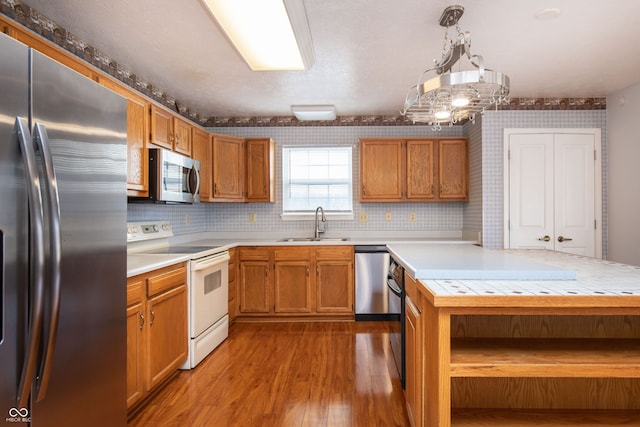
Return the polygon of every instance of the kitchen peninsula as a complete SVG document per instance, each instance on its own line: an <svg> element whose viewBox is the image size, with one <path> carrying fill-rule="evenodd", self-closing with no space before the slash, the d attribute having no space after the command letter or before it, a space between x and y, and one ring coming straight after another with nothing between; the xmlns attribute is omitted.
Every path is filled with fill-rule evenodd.
<svg viewBox="0 0 640 427"><path fill-rule="evenodd" d="M510 271L510 264L494 264L478 274L494 272L496 279L487 274L471 281L468 267L480 258L447 260L453 262L462 262L459 280L450 264L436 275L450 272L449 278L435 279L426 252L441 253L442 248L418 248L412 245L390 245L389 250L405 268L407 344L407 409L414 425L433 427L463 426L602 425L640 425L640 268L579 256L547 251L525 250L495 251L498 255L530 266L549 265L549 270L528 269L529 279L516 269ZM544 273L575 272L575 280L545 280Z"/></svg>

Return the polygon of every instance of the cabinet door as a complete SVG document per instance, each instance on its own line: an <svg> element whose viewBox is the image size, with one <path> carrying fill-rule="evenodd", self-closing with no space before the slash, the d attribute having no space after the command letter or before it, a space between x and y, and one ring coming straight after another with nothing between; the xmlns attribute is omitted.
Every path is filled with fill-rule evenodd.
<svg viewBox="0 0 640 427"><path fill-rule="evenodd" d="M246 144L246 200L252 202L275 202L274 164L275 146L273 139L247 139Z"/></svg>
<svg viewBox="0 0 640 427"><path fill-rule="evenodd" d="M422 345L421 314L408 295L405 300L406 315L405 322L405 334L406 380L405 397L408 415L411 421L412 426L422 426L422 378Z"/></svg>
<svg viewBox="0 0 640 427"><path fill-rule="evenodd" d="M435 188L434 184L435 172L434 168L435 164L435 140L414 140L406 142L406 187L407 185L406 195L407 199L416 200L433 200L436 196Z"/></svg>
<svg viewBox="0 0 640 427"><path fill-rule="evenodd" d="M158 146L171 150L173 150L174 137L173 122L173 116L170 112L152 104L151 107L151 143Z"/></svg>
<svg viewBox="0 0 640 427"><path fill-rule="evenodd" d="M188 156L192 156L192 143L191 132L192 126L187 122L174 116L174 151Z"/></svg>
<svg viewBox="0 0 640 427"><path fill-rule="evenodd" d="M369 201L397 201L402 199L403 185L403 156L402 141L398 140L361 140L360 145L360 201L364 202Z"/></svg>
<svg viewBox="0 0 640 427"><path fill-rule="evenodd" d="M149 299L147 305L148 336L147 353L149 355L147 369L147 389L151 389L162 382L185 362L188 354L187 286L184 284L169 290Z"/></svg>
<svg viewBox="0 0 640 427"><path fill-rule="evenodd" d="M466 140L439 140L438 165L439 189L439 199L464 201L468 200L468 152Z"/></svg>
<svg viewBox="0 0 640 427"><path fill-rule="evenodd" d="M299 260L297 261L275 261L275 267L274 290L274 311L277 313L308 313L312 312L311 303L310 261L306 260Z"/></svg>
<svg viewBox="0 0 640 427"><path fill-rule="evenodd" d="M209 201L212 197L212 163L212 151L210 134L198 128L194 127L192 129L192 157L200 162L200 202Z"/></svg>
<svg viewBox="0 0 640 427"><path fill-rule="evenodd" d="M217 135L213 137L213 189L214 199L225 201L242 201L244 197L243 191L244 187L244 139L236 137Z"/></svg>
<svg viewBox="0 0 640 427"><path fill-rule="evenodd" d="M240 263L240 307L239 309L241 313L270 313L269 282L269 261L246 261L242 260Z"/></svg>
<svg viewBox="0 0 640 427"><path fill-rule="evenodd" d="M147 146L148 124L148 117L147 113L148 103L140 100L128 99L127 102L127 185L128 195L145 197L148 196L148 153Z"/></svg>
<svg viewBox="0 0 640 427"><path fill-rule="evenodd" d="M322 261L318 260L316 264L316 311L319 313L335 313L346 314L353 313L354 284L353 277L353 261L332 260Z"/></svg>
<svg viewBox="0 0 640 427"><path fill-rule="evenodd" d="M141 399L145 392L143 379L144 355L143 334L145 321L142 302L127 307L127 403L127 407L130 408Z"/></svg>

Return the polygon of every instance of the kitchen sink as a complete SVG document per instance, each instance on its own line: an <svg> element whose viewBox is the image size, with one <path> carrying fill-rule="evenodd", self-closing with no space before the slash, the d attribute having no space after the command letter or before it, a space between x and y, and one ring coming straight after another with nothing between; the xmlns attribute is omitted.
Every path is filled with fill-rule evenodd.
<svg viewBox="0 0 640 427"><path fill-rule="evenodd" d="M299 238L288 238L280 239L279 242L317 242L328 241L326 242L335 241L347 241L350 239L348 238L339 238L323 237L319 238L305 237L301 237Z"/></svg>

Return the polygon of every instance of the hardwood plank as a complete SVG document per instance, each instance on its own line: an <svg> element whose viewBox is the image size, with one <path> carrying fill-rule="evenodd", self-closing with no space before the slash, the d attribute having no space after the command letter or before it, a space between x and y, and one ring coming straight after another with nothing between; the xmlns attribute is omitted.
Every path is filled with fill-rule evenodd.
<svg viewBox="0 0 640 427"><path fill-rule="evenodd" d="M390 325L386 322L282 322L278 323L235 323L230 326L229 338L224 342L194 370L181 372L151 401L130 420L129 427L154 426L265 426L311 426L316 427L365 426L409 426L402 390L391 353L389 342Z"/></svg>
<svg viewBox="0 0 640 427"><path fill-rule="evenodd" d="M544 426L549 427L572 426L618 426L622 425L631 426L640 425L640 413L636 411L600 411L540 410L456 410L453 415L452 427L515 427Z"/></svg>

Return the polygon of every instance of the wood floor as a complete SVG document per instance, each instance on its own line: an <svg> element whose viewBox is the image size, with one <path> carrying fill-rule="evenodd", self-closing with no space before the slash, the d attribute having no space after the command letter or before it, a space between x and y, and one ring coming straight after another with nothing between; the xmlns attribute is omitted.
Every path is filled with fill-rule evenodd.
<svg viewBox="0 0 640 427"><path fill-rule="evenodd" d="M330 427L409 426L402 390L389 345L389 325L385 322L342 322L320 323L235 323L230 327L229 338L192 371L182 371L139 413L129 423L130 427L153 426L217 426L291 427L296 426Z"/></svg>

